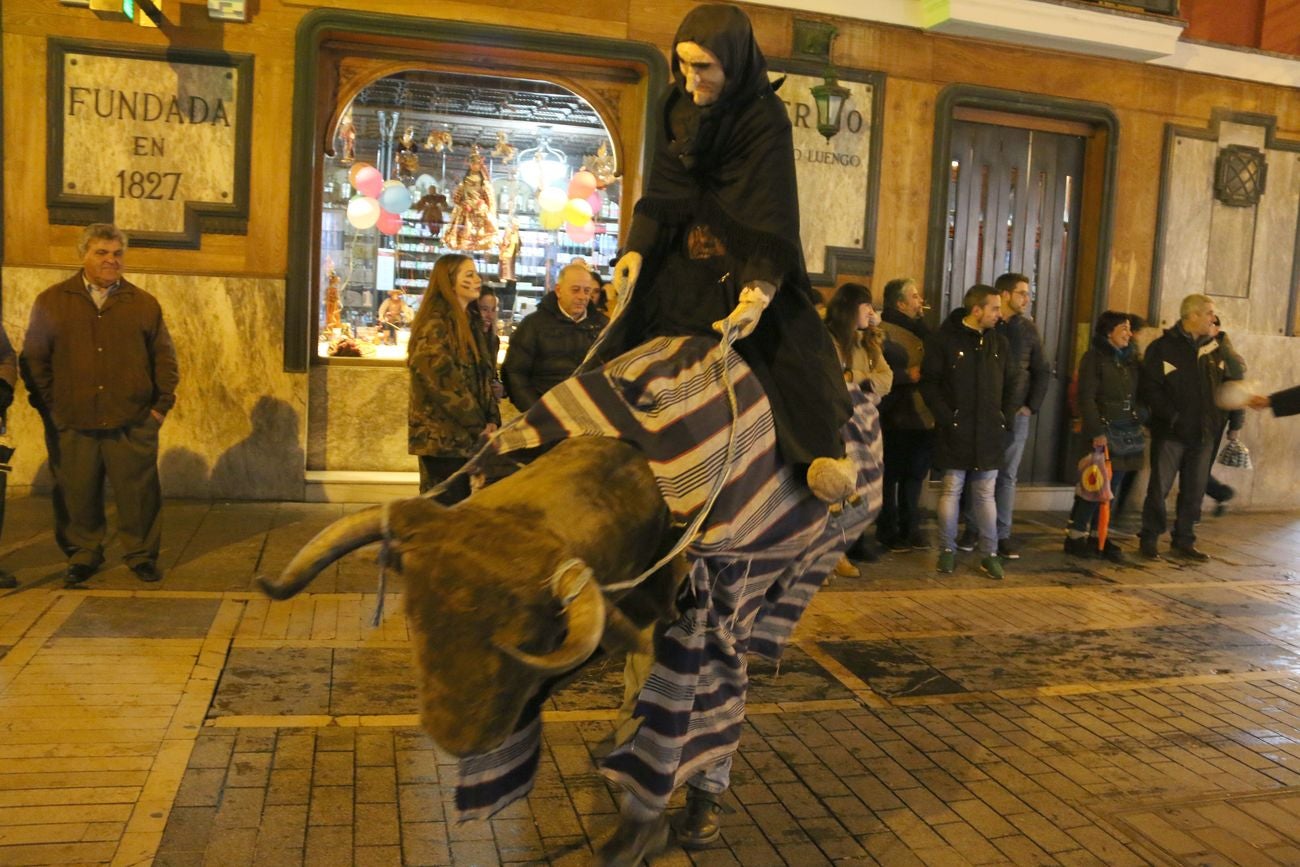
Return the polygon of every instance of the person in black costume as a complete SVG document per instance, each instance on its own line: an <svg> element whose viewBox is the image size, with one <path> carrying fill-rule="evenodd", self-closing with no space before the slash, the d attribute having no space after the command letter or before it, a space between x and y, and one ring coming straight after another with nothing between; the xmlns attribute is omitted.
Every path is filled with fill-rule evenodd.
<svg viewBox="0 0 1300 867"><path fill-rule="evenodd" d="M762 383L771 404L781 457L795 466L810 466L809 485L821 499L832 501L851 495L855 477L840 458L844 452L839 429L852 412L830 337L816 314L815 297L803 262L791 125L744 12L730 5L704 5L687 14L674 38L674 82L662 107L645 194L636 206L624 254L617 264L611 289L616 296L637 287L607 331L590 365L605 362L654 336L709 335L731 329L740 337L734 346Z"/></svg>

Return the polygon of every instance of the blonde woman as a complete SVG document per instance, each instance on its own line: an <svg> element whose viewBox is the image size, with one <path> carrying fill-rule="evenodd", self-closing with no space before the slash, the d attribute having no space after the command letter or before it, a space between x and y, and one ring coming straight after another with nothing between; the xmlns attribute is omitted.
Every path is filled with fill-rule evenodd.
<svg viewBox="0 0 1300 867"><path fill-rule="evenodd" d="M421 493L425 492L453 474L472 454L483 437L495 431L501 422L493 389L494 367L483 331L474 327L466 309L479 301L481 281L474 262L469 256L449 254L437 259L421 304L412 324L407 361L411 376L408 427L408 451L419 459ZM437 499L448 505L469 496L469 477L461 476Z"/></svg>

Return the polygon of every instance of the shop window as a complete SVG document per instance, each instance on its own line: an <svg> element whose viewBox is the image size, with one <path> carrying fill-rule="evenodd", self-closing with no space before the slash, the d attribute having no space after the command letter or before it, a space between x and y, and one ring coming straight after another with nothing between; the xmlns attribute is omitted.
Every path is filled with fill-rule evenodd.
<svg viewBox="0 0 1300 867"><path fill-rule="evenodd" d="M370 81L337 114L332 153L325 158L321 175L317 356L403 360L411 317L420 306L436 259L447 252L473 256L483 281L498 294L503 353L514 325L532 311L565 265L580 257L607 280L618 243L621 184L614 174L615 142L599 112L582 96L556 83L522 78L410 69Z"/></svg>

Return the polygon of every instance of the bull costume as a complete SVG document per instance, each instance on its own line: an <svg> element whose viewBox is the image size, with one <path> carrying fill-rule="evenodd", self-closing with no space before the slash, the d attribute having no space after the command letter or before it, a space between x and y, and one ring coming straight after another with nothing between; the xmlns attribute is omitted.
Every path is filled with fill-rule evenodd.
<svg viewBox="0 0 1300 867"><path fill-rule="evenodd" d="M707 5L688 13L674 39L674 54L682 43L693 43L715 54L726 76L717 100L697 106L688 91L683 64L673 62L673 83L662 107L645 194L636 205L624 256L615 268L616 284L624 275L635 288L598 347L594 361L605 362L655 336L714 335L715 324L729 320L753 331L734 345L765 390L775 419L778 445L786 462L805 468L819 457L834 458L844 454L839 429L851 413L833 347L817 313L802 253L791 126L744 12L730 5Z"/></svg>

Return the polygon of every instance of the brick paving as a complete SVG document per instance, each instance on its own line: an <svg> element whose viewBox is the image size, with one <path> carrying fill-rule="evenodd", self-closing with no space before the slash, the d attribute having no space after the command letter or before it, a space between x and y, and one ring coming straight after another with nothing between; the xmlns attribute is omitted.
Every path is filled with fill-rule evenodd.
<svg viewBox="0 0 1300 867"><path fill-rule="evenodd" d="M690 855L672 847L656 865L1300 864L1300 514L1231 514L1202 524L1204 546L1216 560L1198 568L1170 562L1137 569L1068 560L1059 551L1061 515L1026 515L1016 526L1027 550L1001 583L985 580L967 559L949 579L934 573L934 551L885 556L854 578L836 578L815 600L780 668L754 663L750 710L717 845ZM303 541L351 507L329 505L168 503L164 582L145 588L118 564L94 577L85 590L64 591L42 499L12 500L0 560L24 585L0 597L0 864L319 865L584 864L616 820L616 792L599 776L593 756L621 697L621 668L614 660L592 668L549 702L543 756L533 793L489 821L456 823L450 807L455 768L418 730L397 579L377 627L374 556L364 550L328 570L307 595L275 604L250 591L253 576L279 569Z"/></svg>

